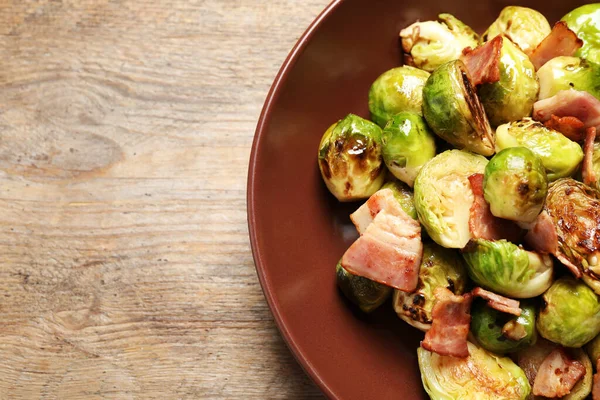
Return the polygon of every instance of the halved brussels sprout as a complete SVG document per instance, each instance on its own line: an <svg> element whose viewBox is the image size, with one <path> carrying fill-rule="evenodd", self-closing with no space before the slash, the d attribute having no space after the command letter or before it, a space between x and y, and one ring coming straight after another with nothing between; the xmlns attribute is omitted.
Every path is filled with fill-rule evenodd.
<svg viewBox="0 0 600 400"><path fill-rule="evenodd" d="M382 139L383 151L383 159L390 172L398 179L412 187L417 174L423 165L433 158L436 154L435 137L430 131L422 117L417 114L404 112L396 115L390 119L383 131Z"/></svg>
<svg viewBox="0 0 600 400"><path fill-rule="evenodd" d="M591 183L590 186L596 189L596 190L600 190L600 142L594 142L593 146L592 161L592 168L596 178L596 181Z"/></svg>
<svg viewBox="0 0 600 400"><path fill-rule="evenodd" d="M419 272L419 282L416 290L410 294L398 290L394 291L393 303L394 309L400 318L418 329L425 331L430 328L432 320L431 314L435 299L434 294L435 289L441 287L447 288L457 295L464 294L467 282L467 275L461 258L452 250L441 247L434 243L423 243L423 254Z"/></svg>
<svg viewBox="0 0 600 400"><path fill-rule="evenodd" d="M600 225L600 192L571 178L564 178L550 184L544 209L548 213L554 224L558 240L558 253L559 259L564 258L582 273L584 281L595 291L600 294L600 235L597 233Z"/></svg>
<svg viewBox="0 0 600 400"><path fill-rule="evenodd" d="M410 55L411 64L417 67L430 72L446 62L458 59L461 54L463 49L467 47L475 48L478 43L478 35L468 26L450 14L439 14L438 19L442 22L432 21L417 22L404 29L400 33L403 50Z"/></svg>
<svg viewBox="0 0 600 400"><path fill-rule="evenodd" d="M539 91L539 86L534 67L528 56L509 40L503 40L499 64L500 72L500 80L496 82L483 84L479 89L479 96L491 125L496 126L530 116Z"/></svg>
<svg viewBox="0 0 600 400"><path fill-rule="evenodd" d="M484 42L492 39L498 35L502 34L518 46L525 54L530 54L551 31L550 25L546 18L539 12L530 8L517 6L507 6L501 12L499 16L486 31L482 38Z"/></svg>
<svg viewBox="0 0 600 400"><path fill-rule="evenodd" d="M369 93L369 108L372 120L382 127L396 114L402 112L409 112L421 114L423 89L424 85L430 74L428 72L409 66L401 66L387 71L378 77L371 86Z"/></svg>
<svg viewBox="0 0 600 400"><path fill-rule="evenodd" d="M543 294L541 307L536 325L539 334L549 340L567 347L582 347L600 333L600 301L594 291L581 281L568 276L564 276L554 282L550 288Z"/></svg>
<svg viewBox="0 0 600 400"><path fill-rule="evenodd" d="M366 278L351 274L342 266L340 261L336 266L336 273L337 285L343 293L352 303L356 305L364 312L368 313L373 311L386 301L392 292L392 288Z"/></svg>
<svg viewBox="0 0 600 400"><path fill-rule="evenodd" d="M471 331L478 342L482 347L488 350L499 354L503 354L517 351L523 348L534 344L537 338L535 326L535 320L536 310L532 303L521 303L521 316L516 316L498 311L486 305L484 301L477 300L473 305L471 311Z"/></svg>
<svg viewBox="0 0 600 400"><path fill-rule="evenodd" d="M600 3L595 3L582 6L570 12L561 19L567 23L570 29L574 31L577 35L584 43L582 48L577 51L576 55L587 59L596 63L600 63Z"/></svg>
<svg viewBox="0 0 600 400"><path fill-rule="evenodd" d="M380 189L384 182L385 176L385 168L383 162L381 140L381 129L375 124L353 114L350 114L343 119L334 124L324 133L319 146L318 161L322 177L331 193L341 202L352 201L367 198Z"/></svg>
<svg viewBox="0 0 600 400"><path fill-rule="evenodd" d="M466 149L485 156L491 156L494 152L494 133L491 128L482 105L470 81L469 75L463 62L459 60L454 60L442 65L433 72L427 81L423 89L423 114L428 124L437 135L456 147L462 149Z"/></svg>
<svg viewBox="0 0 600 400"><path fill-rule="evenodd" d="M442 356L426 350L421 347L417 349L419 367L424 388L432 400L485 399L497 399L524 400L528 398L531 391L531 387L523 370L516 365L510 358L496 355L468 342L469 358L458 358L450 356Z"/></svg>
<svg viewBox="0 0 600 400"><path fill-rule="evenodd" d="M570 140L560 133L551 129L547 128L542 124L529 118L525 118L521 120L499 126L496 131L496 150L497 152L510 147L526 147L538 156L541 160L546 170L548 180L551 181L574 174L583 159L583 151L580 145Z"/></svg>
<svg viewBox="0 0 600 400"><path fill-rule="evenodd" d="M393 179L383 185L381 189L389 189L393 191L394 196L400 205L404 212L414 219L418 219L417 214L414 203L413 193L407 185L400 181Z"/></svg>
<svg viewBox="0 0 600 400"><path fill-rule="evenodd" d="M586 91L600 100L600 65L577 57L569 57L563 56L556 57L547 62L537 71L540 86L539 101L556 95L559 91L572 89L580 91Z"/></svg>
<svg viewBox="0 0 600 400"><path fill-rule="evenodd" d="M414 192L415 205L419 219L429 235L436 243L448 248L463 248L471 238L471 233L469 227L470 209L474 199L468 177L476 173L483 173L488 161L484 157L460 150L448 150L436 156L423 167L415 179Z"/></svg>
<svg viewBox="0 0 600 400"><path fill-rule="evenodd" d="M482 287L506 296L516 298L530 298L540 295L551 286L553 277L553 262L549 255L527 251L516 245L505 240L492 241L481 239L475 239L463 250L463 256L467 264L467 270L472 280Z"/></svg>
<svg viewBox="0 0 600 400"><path fill-rule="evenodd" d="M547 194L548 181L544 167L540 159L530 150L524 147L512 147L499 151L486 166L484 178L484 198L490 205L491 213L496 217L523 222L533 222L541 211Z"/></svg>

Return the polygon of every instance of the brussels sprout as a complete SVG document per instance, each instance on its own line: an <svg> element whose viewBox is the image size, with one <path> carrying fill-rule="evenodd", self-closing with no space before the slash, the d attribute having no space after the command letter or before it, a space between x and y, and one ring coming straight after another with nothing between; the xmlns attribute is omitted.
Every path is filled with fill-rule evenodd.
<svg viewBox="0 0 600 400"><path fill-rule="evenodd" d="M340 261L336 266L336 271L337 285L344 294L351 302L359 307L362 311L367 313L371 312L383 304L392 292L392 288L365 278L352 274L343 268Z"/></svg>
<svg viewBox="0 0 600 400"><path fill-rule="evenodd" d="M415 291L409 294L395 289L393 300L394 309L400 318L418 329L425 331L430 328L432 320L431 314L435 298L434 294L435 288L446 287L458 296L464 293L467 281L467 276L462 260L455 252L432 243L424 243L423 248L423 254L419 272L419 282Z"/></svg>
<svg viewBox="0 0 600 400"><path fill-rule="evenodd" d="M553 96L562 90L566 90L573 89L581 91L585 91L600 99L600 64L596 64L580 58L574 57L560 56L562 57L556 57L547 62L539 69L537 73L540 85L539 100L545 99Z"/></svg>
<svg viewBox="0 0 600 400"><path fill-rule="evenodd" d="M492 126L496 126L530 116L539 91L539 86L534 67L528 56L509 40L503 40L499 63L500 73L500 80L496 82L483 84L479 90L479 97Z"/></svg>
<svg viewBox="0 0 600 400"><path fill-rule="evenodd" d="M494 134L490 126L484 110L470 81L468 73L463 62L459 60L455 60L442 65L431 74L423 89L423 114L428 124L437 135L456 147L466 149L485 156L491 156L494 152Z"/></svg>
<svg viewBox="0 0 600 400"><path fill-rule="evenodd" d="M400 205L404 212L414 219L418 219L416 210L414 204L413 194L411 190L402 182L395 179L394 180L387 182L383 185L381 189L389 189L393 191L394 196Z"/></svg>
<svg viewBox="0 0 600 400"><path fill-rule="evenodd" d="M585 350L586 352L589 356L594 366L595 365L596 365L598 360L600 359L600 335L597 335L592 341L588 342L585 346Z"/></svg>
<svg viewBox="0 0 600 400"><path fill-rule="evenodd" d="M482 37L483 41L487 41L501 34L517 45L525 54L530 54L551 31L550 25L546 18L539 12L530 8L518 6L507 6L501 12L499 16L486 31Z"/></svg>
<svg viewBox="0 0 600 400"><path fill-rule="evenodd" d="M414 192L415 207L420 221L431 238L437 243L448 248L463 248L471 238L469 227L470 210L474 198L468 178L472 174L483 173L487 161L484 157L460 150L448 150L436 156L423 167L415 179Z"/></svg>
<svg viewBox="0 0 600 400"><path fill-rule="evenodd" d="M549 187L548 194L544 208L554 223L558 240L557 256L563 263L570 264L581 272L584 281L600 294L600 237L597 233L600 225L600 192L570 178L564 178L552 183Z"/></svg>
<svg viewBox="0 0 600 400"><path fill-rule="evenodd" d="M587 59L596 63L600 63L600 3L595 3L582 6L572 11L561 19L566 22L569 28L574 31L577 35L584 43L582 48L577 51L576 55Z"/></svg>
<svg viewBox="0 0 600 400"><path fill-rule="evenodd" d="M506 148L522 146L527 148L537 155L546 169L548 181L553 181L559 178L570 176L576 171L583 158L583 152L580 145L570 140L560 133L551 129L547 128L542 124L529 118L524 118L523 120L513 122L499 126L496 131L496 151L498 152Z"/></svg>
<svg viewBox="0 0 600 400"><path fill-rule="evenodd" d="M545 254L527 251L516 245L505 240L491 241L476 238L463 252L463 256L467 264L467 270L472 280L482 287L506 296L516 298L530 298L540 295L551 286L553 277L553 263L551 257Z"/></svg>
<svg viewBox="0 0 600 400"><path fill-rule="evenodd" d="M450 14L440 14L438 17L441 22L433 21L429 21L417 22L402 30L400 34L404 51L410 54L410 61L414 66L431 72L446 62L458 59L461 54L463 49L467 47L475 48L478 43L478 36L472 29Z"/></svg>
<svg viewBox="0 0 600 400"><path fill-rule="evenodd" d="M432 400L483 399L495 399L526 400L530 394L531 387L523 370L516 365L510 358L498 356L469 342L468 344L469 358L458 358L450 356L443 356L427 351L421 347L417 349L419 367L424 388Z"/></svg>
<svg viewBox="0 0 600 400"><path fill-rule="evenodd" d="M435 137L430 131L422 117L418 114L402 112L396 115L388 122L383 131L382 139L383 151L383 159L390 172L398 179L412 187L416 176L422 166L435 156L436 152L435 141Z"/></svg>
<svg viewBox="0 0 600 400"><path fill-rule="evenodd" d="M521 311L521 316L516 316L501 312L488 306L482 301L476 301L471 310L471 331L481 346L487 350L500 354L518 351L518 350L536 343L537 335L535 328L535 307L530 303L520 305Z"/></svg>
<svg viewBox="0 0 600 400"><path fill-rule="evenodd" d="M383 185L385 177L385 168L383 162L381 143L381 130L376 124L352 114L350 114L343 119L332 125L324 134L319 145L318 160L321 174L330 192L340 201L352 201L367 198L377 191Z"/></svg>
<svg viewBox="0 0 600 400"><path fill-rule="evenodd" d="M540 335L549 340L567 347L581 347L594 338L600 331L600 302L595 292L584 283L569 276L564 276L554 282L550 288L542 295L543 303L538 318L536 326Z"/></svg>
<svg viewBox="0 0 600 400"><path fill-rule="evenodd" d="M523 222L533 222L542 209L547 193L548 182L544 167L540 159L530 150L524 147L512 147L499 151L486 166L484 178L484 198L490 205L491 212L494 216L511 220Z"/></svg>
<svg viewBox="0 0 600 400"><path fill-rule="evenodd" d="M380 75L371 86L368 97L369 108L372 120L383 128L389 119L396 114L400 112L410 112L421 114L423 87L430 74L428 72L409 66L401 66L387 71Z"/></svg>

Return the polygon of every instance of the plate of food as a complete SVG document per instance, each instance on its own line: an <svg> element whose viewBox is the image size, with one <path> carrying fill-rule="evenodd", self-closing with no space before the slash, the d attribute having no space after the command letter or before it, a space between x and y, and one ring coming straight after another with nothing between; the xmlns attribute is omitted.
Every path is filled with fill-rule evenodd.
<svg viewBox="0 0 600 400"><path fill-rule="evenodd" d="M250 236L258 276L280 332L299 363L327 396L334 399L396 398L425 399L581 399L600 396L600 374L595 377L600 351L600 140L595 141L600 124L600 4L568 3L555 1L510 3L453 1L445 3L349 0L333 2L310 26L286 59L267 97L253 143L248 180L248 212Z"/></svg>

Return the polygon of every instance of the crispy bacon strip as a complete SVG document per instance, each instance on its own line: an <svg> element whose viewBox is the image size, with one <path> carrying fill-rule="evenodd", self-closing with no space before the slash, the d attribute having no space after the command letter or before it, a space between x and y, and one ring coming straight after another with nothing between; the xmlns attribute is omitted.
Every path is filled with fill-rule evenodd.
<svg viewBox="0 0 600 400"><path fill-rule="evenodd" d="M585 374L585 367L581 362L571 359L561 347L552 351L544 360L540 366L533 385L533 394L537 396L542 396L551 398L567 396L575 385Z"/></svg>
<svg viewBox="0 0 600 400"><path fill-rule="evenodd" d="M553 114L544 124L548 128L560 132L568 138L574 141L578 142L584 139L585 133L585 125L582 121L577 118L569 116L559 117Z"/></svg>
<svg viewBox="0 0 600 400"><path fill-rule="evenodd" d="M596 365L596 373L595 373L593 378L592 395L593 400L600 400L600 359L598 359Z"/></svg>
<svg viewBox="0 0 600 400"><path fill-rule="evenodd" d="M499 311L519 316L521 315L520 302L516 300L510 299L492 292L486 290L480 287L476 287L471 292L474 296L479 297L487 301L488 306Z"/></svg>
<svg viewBox="0 0 600 400"><path fill-rule="evenodd" d="M485 83L493 83L499 81L500 77L500 70L499 66L501 49L503 41L503 37L499 35L490 41L474 49L469 47L463 50L463 54L460 58L465 64L470 76L472 84L475 86Z"/></svg>
<svg viewBox="0 0 600 400"><path fill-rule="evenodd" d="M569 29L567 25L564 21L559 21L554 26L550 34L534 49L530 55L530 58L536 70L540 68L548 61L553 58L561 56L573 56L577 50L582 47L583 41L577 37L576 33Z"/></svg>
<svg viewBox="0 0 600 400"><path fill-rule="evenodd" d="M391 190L387 189L388 190L379 190L374 194L360 207L352 214L350 215L350 219L356 227L358 232L362 235L363 234L379 212L391 206L395 206L396 203Z"/></svg>
<svg viewBox="0 0 600 400"><path fill-rule="evenodd" d="M597 182L597 178L593 166L593 157L594 143L596 136L596 127L590 127L586 132L584 148L584 156L582 170L582 177L584 183L591 186Z"/></svg>
<svg viewBox="0 0 600 400"><path fill-rule="evenodd" d="M473 203L470 209L469 228L473 238L479 238L489 240L495 240L506 239L513 242L518 242L522 237L522 230L514 222L495 217L491 212L489 205L485 200L483 190L483 174L474 174L468 177L474 197Z"/></svg>
<svg viewBox="0 0 600 400"><path fill-rule="evenodd" d="M557 117L572 117L581 121L585 129L592 127L600 128L600 100L599 100L587 92L571 89L559 91L556 95L549 98L534 103L533 112L533 118L539 121L544 122L550 120L553 115Z"/></svg>
<svg viewBox="0 0 600 400"><path fill-rule="evenodd" d="M472 300L472 295L468 293L462 296L454 295L448 288L437 288L434 293L436 300L433 307L432 314L432 322L431 329L425 333L425 337L421 344L423 348L441 355L465 358L469 356L467 343L467 339L471 317L469 313Z"/></svg>

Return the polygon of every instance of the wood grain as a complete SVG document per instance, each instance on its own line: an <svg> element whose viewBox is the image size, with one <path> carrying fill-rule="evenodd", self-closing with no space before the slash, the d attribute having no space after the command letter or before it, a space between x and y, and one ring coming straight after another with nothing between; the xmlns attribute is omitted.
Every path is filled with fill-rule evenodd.
<svg viewBox="0 0 600 400"><path fill-rule="evenodd" d="M271 82L294 42L329 0L78 0L0 0L0 181L0 399L197 399L299 399L323 397L290 356L276 329L257 280L248 240L245 197L248 159L256 121Z"/></svg>

